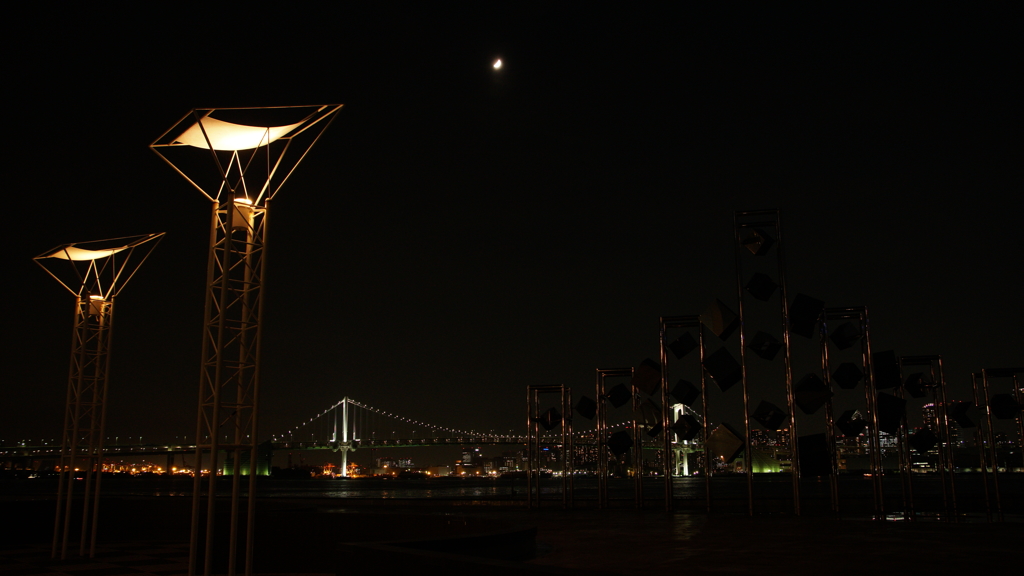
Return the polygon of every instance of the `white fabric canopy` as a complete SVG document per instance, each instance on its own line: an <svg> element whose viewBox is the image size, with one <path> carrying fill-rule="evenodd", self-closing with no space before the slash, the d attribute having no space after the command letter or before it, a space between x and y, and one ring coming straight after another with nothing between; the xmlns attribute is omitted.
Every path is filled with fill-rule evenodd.
<svg viewBox="0 0 1024 576"><path fill-rule="evenodd" d="M75 261L83 261L94 260L112 255L128 248L127 246L101 250L88 250L69 246L57 250L51 254L44 256L47 258L56 258Z"/></svg>
<svg viewBox="0 0 1024 576"><path fill-rule="evenodd" d="M214 150L230 151L251 149L268 144L286 135L303 123L301 122L287 126L269 127L263 127L234 124L215 119L208 116L200 121L202 125L198 122L189 127L175 140L173 144L181 144L209 150L211 144Z"/></svg>

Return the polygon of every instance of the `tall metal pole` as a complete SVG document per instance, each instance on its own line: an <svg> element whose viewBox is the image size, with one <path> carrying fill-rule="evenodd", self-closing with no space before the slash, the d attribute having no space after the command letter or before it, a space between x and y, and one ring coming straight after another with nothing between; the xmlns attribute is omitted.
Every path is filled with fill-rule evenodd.
<svg viewBox="0 0 1024 576"><path fill-rule="evenodd" d="M900 356L901 378L903 377L902 368L906 366L927 366L931 383L928 387L930 388L933 411L931 422L924 422L926 427L931 427L938 439L939 447L937 451L939 474L942 485L943 513L944 520L957 520L958 514L955 489L955 476L947 414L946 386L941 355L926 355L924 356ZM910 452L908 447L907 451L909 469L909 458ZM912 473L908 476L912 480Z"/></svg>
<svg viewBox="0 0 1024 576"><path fill-rule="evenodd" d="M607 485L607 409L607 399L605 393L604 375L602 369L596 369L596 388L595 392L598 407L595 428L597 451L598 495L598 508L604 508L608 506Z"/></svg>
<svg viewBox="0 0 1024 576"><path fill-rule="evenodd" d="M986 516L989 523L993 521L991 505L991 498L989 490L988 472L988 466L986 453L984 427L983 423L979 422L975 429L975 440L976 446L979 456L979 461L984 489L986 512ZM972 373L972 387L975 406L980 409L982 405L980 400L981 392L982 373ZM985 408L987 412L987 400Z"/></svg>
<svg viewBox="0 0 1024 576"><path fill-rule="evenodd" d="M663 490L665 511L671 511L673 507L673 479L671 430L670 409L668 399L668 361L666 347L667 334L666 336L667 326L666 320L663 316L660 321L659 340L659 359L661 370L661 383L660 387L661 409L663 465L664 486Z"/></svg>
<svg viewBox="0 0 1024 576"><path fill-rule="evenodd" d="M820 339L822 378L828 391L828 397L826 401L826 441L828 445L830 464L830 499L832 511L838 516L839 512L838 467L836 448L835 425L833 401L833 393L828 355L828 314L823 309L821 318Z"/></svg>
<svg viewBox="0 0 1024 576"><path fill-rule="evenodd" d="M534 454L537 449L535 445L536 410L534 404L534 393L532 388L527 386L527 410L526 417L527 439L527 468L526 472L527 480L527 507L531 509L534 505Z"/></svg>
<svg viewBox="0 0 1024 576"><path fill-rule="evenodd" d="M739 214L735 214L734 219L734 232L735 236L734 249L739 322L739 339L744 433L744 471L746 479L748 515L753 516L754 512L752 458L751 433L749 407L749 390L746 357L744 309L741 252L742 247L740 233ZM795 423L795 414L790 410L790 421Z"/></svg>
<svg viewBox="0 0 1024 576"><path fill-rule="evenodd" d="M109 354L112 332L113 298L106 300L99 296L87 294L76 299L74 331L62 446L57 517L55 523L55 537L51 553L53 557L66 558L73 518L74 478L80 465L86 479L82 504L79 555L95 555L95 530L99 504L99 480L93 476L102 472L104 417L109 371Z"/></svg>
<svg viewBox="0 0 1024 576"><path fill-rule="evenodd" d="M744 246L744 240L741 236L742 229L750 229L754 235L758 233L757 227L772 227L776 235L775 250L781 313L782 345L784 356L784 380L789 416L793 509L795 515L801 515L799 438L796 415L796 407L792 373L792 361L786 273L779 210L762 210L734 213L734 247L739 320L741 377L743 396L745 447L744 459L747 479L748 513L754 515L753 492L752 449L750 434L749 384L746 357L746 328L744 301L743 270L741 256Z"/></svg>
<svg viewBox="0 0 1024 576"><path fill-rule="evenodd" d="M209 475L207 484L203 571L209 575L213 569L216 497L221 450L229 451L231 459L231 495L229 503L228 573L234 575L238 558L237 548L240 525L241 457L244 452L249 456L249 491L246 507L246 572L251 571L252 546L248 536L253 532L255 476L258 465L258 400L262 297L262 282L265 271L266 227L269 202L260 209L238 198L225 203L214 202L208 268L206 315L197 425L196 460L200 465L204 453L209 454ZM193 499L193 528L198 531L201 491L198 471ZM190 541L190 567L193 572L198 568L198 533L194 532ZM230 440L222 445L222 434Z"/></svg>
<svg viewBox="0 0 1024 576"><path fill-rule="evenodd" d="M572 506L573 500L571 492L573 488L572 477L573 470L572 459L572 448L571 388L560 385L527 385L527 508L539 507L541 502L540 473L541 469L540 424L541 419L540 398L541 393L555 393L559 395L558 405L561 410L561 434L560 457L562 461L562 504L564 509Z"/></svg>
<svg viewBox="0 0 1024 576"><path fill-rule="evenodd" d="M712 512L712 487L711 483L712 469L711 458L708 449L708 441L711 431L708 416L708 408L707 371L704 366L705 358L705 348L704 327L702 323L698 328L698 339L700 359L700 376L702 431L702 441L704 448L704 456L703 460L706 508L708 513Z"/></svg>
<svg viewBox="0 0 1024 576"><path fill-rule="evenodd" d="M1024 388L1021 381L1021 373L1024 373L1024 369L1017 369L1012 376L1013 390L1014 397L1018 406L1024 406ZM1016 421L1018 430L1018 446L1024 449L1024 413L1017 413Z"/></svg>
<svg viewBox="0 0 1024 576"><path fill-rule="evenodd" d="M939 419L941 432L940 447L945 452L945 464L948 468L953 520L958 523L960 521L955 477L956 469L953 447L952 435L950 431L949 405L947 397L947 386L944 376L943 362L941 354L937 360L938 373L941 408L936 414Z"/></svg>
<svg viewBox="0 0 1024 576"><path fill-rule="evenodd" d="M134 275L164 234L160 233L104 240L66 244L34 258L41 267L75 296L74 330L72 340L59 465L59 480L51 556L67 558L73 512L76 473L80 464L85 479L80 525L79 556L95 557L104 455L104 439L110 370L114 299L120 291ZM67 261L71 266L54 266L57 260Z"/></svg>
<svg viewBox="0 0 1024 576"><path fill-rule="evenodd" d="M678 457L687 458L681 449L676 457L677 461L673 467L672 458L676 451L672 450L671 410L669 406L668 397L669 374L667 349L668 345L667 330L673 328L694 328L698 330L698 345L701 349L699 359L703 374L703 357L700 315L695 315L685 316L664 317L660 318L659 350L661 369L661 391L662 411L663 441L662 448L665 454L664 467L665 482L664 493L666 510L671 511L674 506L673 483L672 485L673 469L678 473ZM702 397L704 395L702 378Z"/></svg>
<svg viewBox="0 0 1024 576"><path fill-rule="evenodd" d="M270 202L335 117L340 104L288 107L236 109L193 109L149 146L169 165L211 201L213 210L207 268L206 297L196 439L196 478L194 482L189 565L190 576L198 571L200 527L205 524L203 573L208 576L213 570L216 497L220 450L231 458L231 487L227 573L234 576L237 568L241 507L242 456L249 455L244 557L245 575L252 574L256 479L259 462L258 424L263 298L262 288L267 268L267 228ZM186 173L185 168L194 166L180 155L196 154L198 149L211 158L218 178L206 179L207 172ZM237 124L224 120L243 109L246 116L266 116L267 124L254 126ZM204 524L202 519L202 455L208 454L208 475ZM272 121L278 113L299 121L282 126Z"/></svg>
<svg viewBox="0 0 1024 576"><path fill-rule="evenodd" d="M901 417L899 430L897 437L902 493L904 512L904 519L912 522L917 520L913 496L913 485L911 475L911 469L909 439L909 426L905 410ZM904 387L900 386L895 390L897 399L905 399ZM900 379L902 383L902 361L900 361Z"/></svg>
<svg viewBox="0 0 1024 576"><path fill-rule="evenodd" d="M775 210L775 228L777 235L777 259L779 279L782 320L784 357L785 363L785 383L788 409L790 414L790 440L794 515L801 515L800 474L800 466L799 439L796 415L796 407L793 380L791 342L790 335L786 273L780 217L779 212Z"/></svg>
<svg viewBox="0 0 1024 576"><path fill-rule="evenodd" d="M996 512L999 522L1005 521L1004 515L1002 507L1000 486L999 482L998 457L991 406L991 397L989 385L989 369L982 369L982 393L985 400L985 414L988 448L991 460L993 486L995 498Z"/></svg>
<svg viewBox="0 0 1024 576"><path fill-rule="evenodd" d="M875 520L885 521L885 504L883 480L884 469L881 448L877 394L872 356L868 311L866 307L861 307L862 314L861 323L864 336L862 340L862 365L865 369L866 384L865 389L865 398L870 421L869 446L871 457L873 492L875 500Z"/></svg>
<svg viewBox="0 0 1024 576"><path fill-rule="evenodd" d="M640 432L637 414L640 408L640 401L636 388L631 385L630 389L631 395L632 418L630 424L634 445L631 454L633 463L634 475L634 501L635 507L639 509L644 507L643 472L643 436Z"/></svg>
<svg viewBox="0 0 1024 576"><path fill-rule="evenodd" d="M574 508L574 481L575 471L574 460L573 415L571 387L562 387L562 404L563 424L562 428L563 470L563 506L567 508Z"/></svg>
<svg viewBox="0 0 1024 576"><path fill-rule="evenodd" d="M634 371L633 367L625 368L596 369L596 391L598 408L595 432L597 436L598 456L598 473L599 477L598 490L598 503L601 508L608 506L608 466L608 423L606 387L605 379L610 377L621 378L632 378ZM635 486L634 488L635 501L639 497ZM635 391L630 387L631 395L635 397ZM635 432L635 417L634 419L634 434ZM635 445L634 450L639 449Z"/></svg>

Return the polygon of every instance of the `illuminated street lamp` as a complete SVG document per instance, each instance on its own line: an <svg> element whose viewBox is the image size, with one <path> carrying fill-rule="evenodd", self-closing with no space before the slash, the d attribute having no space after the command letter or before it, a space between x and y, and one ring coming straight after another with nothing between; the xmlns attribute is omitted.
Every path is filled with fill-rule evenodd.
<svg viewBox="0 0 1024 576"><path fill-rule="evenodd" d="M132 277L158 243L162 233L105 240L64 244L33 259L76 298L74 328L59 469L60 474L52 549L52 557L66 558L72 514L74 483L71 477L72 471L82 468L86 471L79 554L85 556L87 540L90 557L94 556L102 465L114 299Z"/></svg>
<svg viewBox="0 0 1024 576"><path fill-rule="evenodd" d="M210 201L212 210L196 438L209 438L196 444L196 467L200 467L204 453L208 454L209 479L206 510L204 575L212 572L214 534L213 530L218 453L222 450L231 455L233 470L223 472L232 476L228 574L235 575L240 486L241 455L248 452L250 479L247 493L245 574L251 574L258 426L259 371L263 280L266 270L267 222L270 202L336 116L341 104L269 108L194 108L152 144L151 148ZM201 476L197 475L194 483L189 574L196 572L202 493Z"/></svg>

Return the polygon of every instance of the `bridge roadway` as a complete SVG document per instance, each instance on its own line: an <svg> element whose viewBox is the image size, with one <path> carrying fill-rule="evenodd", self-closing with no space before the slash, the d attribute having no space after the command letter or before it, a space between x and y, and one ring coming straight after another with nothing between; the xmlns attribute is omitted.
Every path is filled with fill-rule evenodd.
<svg viewBox="0 0 1024 576"><path fill-rule="evenodd" d="M394 448L452 446L475 446L494 445L523 446L527 443L525 437L509 436L466 436L468 437L401 439L367 438L358 440L353 443L355 448ZM104 446L105 457L126 456L161 456L183 454L193 454L196 449L195 445L177 444L133 444ZM34 446L0 446L0 462L30 459L55 459L60 457L60 447L52 445ZM270 441L271 450L338 450L337 443L314 441ZM541 437L541 445L560 445L560 437ZM575 444L593 444L593 439L574 439Z"/></svg>
<svg viewBox="0 0 1024 576"><path fill-rule="evenodd" d="M523 437L511 436L468 436L451 438L390 439L377 438L361 439L353 442L353 449L378 448L408 448L453 446L525 446L527 440ZM195 445L173 444L136 444L104 446L104 458L159 456L169 457L194 454L196 449ZM60 456L60 447L46 445L42 446L0 446L0 468L5 468L15 462L15 467L36 469L33 460L57 460ZM310 441L270 441L270 450L339 450L338 443ZM541 446L556 446L560 444L561 436L541 437ZM574 444L580 446L595 445L594 438L583 437L574 440ZM643 445L644 450L660 450L660 443ZM702 450L694 445L688 445L681 450L688 453ZM229 445L223 444L222 450L231 449Z"/></svg>

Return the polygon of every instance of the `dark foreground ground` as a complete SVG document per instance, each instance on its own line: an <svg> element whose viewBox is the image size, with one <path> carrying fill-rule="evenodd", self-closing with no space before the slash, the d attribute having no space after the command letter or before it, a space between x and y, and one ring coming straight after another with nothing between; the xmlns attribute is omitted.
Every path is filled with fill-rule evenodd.
<svg viewBox="0 0 1024 576"><path fill-rule="evenodd" d="M288 500L260 501L256 553L257 574L356 574L463 573L468 570L489 574L765 574L778 575L949 574L971 572L1017 574L1024 563L1024 523L885 522L780 516L712 515L627 508L562 510L554 501L537 511L493 502ZM49 560L54 505L52 501L0 501L5 537L0 545L0 576L59 574L94 576L121 574L183 575L187 569L190 500L186 498L124 497L105 501L98 554L93 560L78 557L74 538L67 561ZM214 555L216 572L224 573L225 554Z"/></svg>

